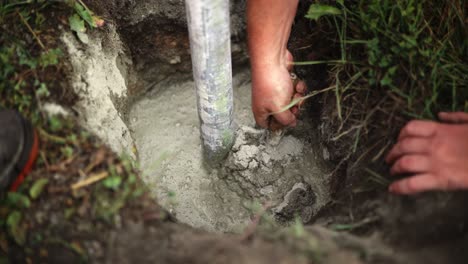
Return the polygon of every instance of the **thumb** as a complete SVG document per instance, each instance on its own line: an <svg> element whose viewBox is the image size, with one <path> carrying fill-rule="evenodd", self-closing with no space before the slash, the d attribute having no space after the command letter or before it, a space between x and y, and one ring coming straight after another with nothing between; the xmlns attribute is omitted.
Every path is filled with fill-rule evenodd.
<svg viewBox="0 0 468 264"><path fill-rule="evenodd" d="M293 113L289 110L283 112L274 114L273 116L278 122L279 123L284 126L295 126L296 124L296 118Z"/></svg>

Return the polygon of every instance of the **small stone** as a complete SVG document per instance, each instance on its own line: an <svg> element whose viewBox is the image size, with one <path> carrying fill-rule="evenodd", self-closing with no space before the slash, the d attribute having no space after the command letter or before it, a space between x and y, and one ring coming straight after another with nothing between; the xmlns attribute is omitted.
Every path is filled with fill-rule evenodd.
<svg viewBox="0 0 468 264"><path fill-rule="evenodd" d="M180 63L181 62L181 58L180 56L176 56L170 60L169 63L173 65L176 64Z"/></svg>
<svg viewBox="0 0 468 264"><path fill-rule="evenodd" d="M330 154L327 148L324 147L322 150L323 157L325 160L329 160L330 158Z"/></svg>

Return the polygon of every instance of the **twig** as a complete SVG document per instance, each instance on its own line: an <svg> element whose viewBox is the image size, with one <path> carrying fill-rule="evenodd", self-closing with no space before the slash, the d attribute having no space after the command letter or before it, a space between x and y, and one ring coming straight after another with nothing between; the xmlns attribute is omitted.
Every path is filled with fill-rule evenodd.
<svg viewBox="0 0 468 264"><path fill-rule="evenodd" d="M70 163L74 161L74 159L79 155L77 154L76 154L71 157L64 160L57 164L51 165L49 166L48 171L55 172L59 171L63 171L67 169L66 168L65 166L69 165Z"/></svg>
<svg viewBox="0 0 468 264"><path fill-rule="evenodd" d="M17 13L21 19L24 24L25 24L28 29L32 34L38 43L40 47L44 50L47 50L45 46L33 30L29 24L21 14L21 13L17 11Z"/></svg>
<svg viewBox="0 0 468 264"><path fill-rule="evenodd" d="M44 152L42 151L40 151L40 154L43 160L46 167L46 171L47 169L48 171L50 166L46 156Z"/></svg>
<svg viewBox="0 0 468 264"><path fill-rule="evenodd" d="M107 177L110 174L106 171L102 171L104 172L97 173L92 175L86 179L78 182L70 186L72 190L76 190L86 186L90 185Z"/></svg>
<svg viewBox="0 0 468 264"><path fill-rule="evenodd" d="M64 144L67 142L67 139L63 138L58 136L52 135L48 133L44 130L40 128L38 129L40 134L42 138L49 140L55 143Z"/></svg>

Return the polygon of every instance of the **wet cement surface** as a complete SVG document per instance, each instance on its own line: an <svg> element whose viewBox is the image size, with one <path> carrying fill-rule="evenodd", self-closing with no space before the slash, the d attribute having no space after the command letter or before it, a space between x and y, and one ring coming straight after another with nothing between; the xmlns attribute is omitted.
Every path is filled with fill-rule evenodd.
<svg viewBox="0 0 468 264"><path fill-rule="evenodd" d="M269 201L273 206L272 211L278 220L287 221L299 214L305 221L329 201L328 186L328 170L324 164L318 150L314 150L312 127L302 122L293 130L278 134L272 134L267 131L255 128L250 106L250 77L247 70L234 76L235 120L238 127L236 142L225 162L217 169L210 168L204 164L199 133L194 84L190 81L177 82L173 80L160 83L142 99L133 105L129 114L129 126L136 145L144 180L162 204L174 214L178 220L189 225L211 231L230 232L241 232L250 220L252 203Z"/></svg>

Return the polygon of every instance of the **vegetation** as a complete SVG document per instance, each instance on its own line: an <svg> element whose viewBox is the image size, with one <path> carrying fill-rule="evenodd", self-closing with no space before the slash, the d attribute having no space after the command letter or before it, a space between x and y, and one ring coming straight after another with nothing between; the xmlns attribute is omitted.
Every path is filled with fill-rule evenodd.
<svg viewBox="0 0 468 264"><path fill-rule="evenodd" d="M354 154L363 145L373 145L365 139L374 139L380 147L373 155L380 155L384 152L382 148L388 147L399 129L409 118L435 119L438 111L468 111L468 32L465 1L457 0L428 1L400 0L396 1L386 0L366 0L348 1L339 0L335 1L316 1L321 3L312 4L306 17L315 21L320 32L333 32L325 35L326 40L340 51L322 61L311 61L295 63L301 65L327 63L329 67L329 77L333 90L327 94L335 98L335 114L329 121L333 131L329 137L329 141L342 143L344 139L353 143L349 147Z"/></svg>
<svg viewBox="0 0 468 264"><path fill-rule="evenodd" d="M56 75L63 75L65 65L60 60L64 54L58 46L58 39L51 33L57 24L67 27L76 32L78 37L82 40L87 38L86 33L85 20L89 27L103 26L103 20L96 16L80 1L69 0L63 3L41 0L28 0L26 1L1 1L0 6L0 24L3 25L0 37L0 99L0 107L18 109L36 123L40 120L41 103L53 95L63 95L58 99L73 100L73 96L65 91L56 80ZM64 17L51 12L52 8L63 13L68 16L68 20Z"/></svg>
<svg viewBox="0 0 468 264"><path fill-rule="evenodd" d="M76 96L69 86L67 79L68 66L64 58L65 52L59 48L60 28L73 31L81 42L87 41L86 30L104 25L104 21L98 17L80 0L64 1L27 0L25 1L0 1L0 108L16 109L33 122L41 141L39 155L34 171L28 176L17 192L10 192L4 195L0 193L0 263L9 263L9 257L14 257L12 262L29 262L41 259L46 262L48 248L59 246L75 254L77 259L84 261L89 259L81 241L68 241L60 228L71 234L79 226L85 226L90 237L104 235L106 230L115 228L115 216L119 214L121 209L130 207L129 203L141 197L147 191L136 177L137 173L131 157L118 157L99 141L81 128L74 119L57 116L48 116L43 109L45 102L54 101L70 105L76 100ZM54 219L61 219L59 227L50 221ZM136 203L141 207L141 200Z"/></svg>

